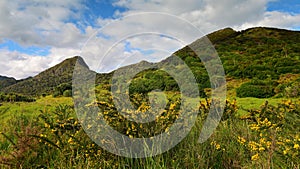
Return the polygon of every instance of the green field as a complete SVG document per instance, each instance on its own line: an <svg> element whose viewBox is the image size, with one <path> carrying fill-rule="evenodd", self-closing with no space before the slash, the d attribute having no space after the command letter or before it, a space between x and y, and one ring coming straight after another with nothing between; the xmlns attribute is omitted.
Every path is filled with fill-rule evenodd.
<svg viewBox="0 0 300 169"><path fill-rule="evenodd" d="M0 167L9 168L103 168L299 168L299 146L300 142L299 131L300 99L268 98L270 99L244 98L228 99L222 119L212 136L204 143L197 143L202 124L205 119L208 107L200 106L200 113L195 125L187 137L179 144L165 153L153 157L134 159L117 156L106 151L92 142L82 129L78 120L74 118L75 113L72 107L72 99L68 97L53 98L51 95L30 103L4 103L0 108L1 125L0 146ZM145 124L136 133L131 122L120 118L113 113L104 117L108 120L116 118L118 120L110 120L109 124L118 128L120 132L128 131L128 135L139 137L147 132ZM169 108L165 116L169 118L166 122L157 121L163 131L167 132L167 127L173 123L168 120L174 118L176 113ZM174 110L178 109L174 101ZM265 106L267 100L269 104Z"/></svg>
<svg viewBox="0 0 300 169"><path fill-rule="evenodd" d="M71 98L70 97L66 97L54 98L51 96L47 96L39 99L35 102L31 102L27 103L23 102L15 103L3 103L3 104L0 108L0 112L1 124L0 129L3 129L5 126L12 118L17 117L22 115L27 117L31 119L36 117L43 111L45 112L52 111L56 108L55 107L61 104L72 105L73 103Z"/></svg>

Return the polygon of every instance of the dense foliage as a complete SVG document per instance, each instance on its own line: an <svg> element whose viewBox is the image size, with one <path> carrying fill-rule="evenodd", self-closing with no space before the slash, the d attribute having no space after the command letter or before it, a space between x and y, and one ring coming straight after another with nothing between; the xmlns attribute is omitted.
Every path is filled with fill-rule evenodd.
<svg viewBox="0 0 300 169"><path fill-rule="evenodd" d="M276 82L269 79L270 80L264 80L254 79L249 82L242 84L236 91L237 97L249 97L264 98L268 98L274 96L275 94L274 90L277 85L277 83Z"/></svg>
<svg viewBox="0 0 300 169"><path fill-rule="evenodd" d="M93 142L84 132L79 120L74 117L74 110L72 106L60 105L50 112L42 111L37 119L31 121L22 115L11 119L9 130L0 133L0 167L25 168L68 168L72 167L79 168L122 168L126 167L133 168L230 168L234 167L241 168L295 168L299 167L299 160L300 139L298 131L299 125L300 108L298 103L287 100L276 106L273 106L266 103L259 108L254 110L248 110L247 114L241 116L237 114L238 108L235 100L231 101L227 99L224 113L222 120L214 134L204 143L200 144L197 141L202 124L205 119L210 108L211 100L202 101L199 108L200 113L195 126L190 133L180 144L163 154L153 157L141 159L134 159L119 157L104 150ZM92 103L87 106L98 106L104 111L98 112L102 114L109 124L120 132L133 138L155 134L155 131L168 132L168 126L172 124L177 117L176 113L180 105L174 102L167 106L166 112L159 117L156 121L157 125L139 124L124 120L121 116L116 113L110 102L101 101ZM144 104L143 98L137 95L135 100L141 100L139 108L144 109L150 108Z"/></svg>
<svg viewBox="0 0 300 169"><path fill-rule="evenodd" d="M71 97L72 95L72 85L68 83L63 83L55 87L53 93L53 97L63 96L67 97Z"/></svg>
<svg viewBox="0 0 300 169"><path fill-rule="evenodd" d="M8 94L0 93L0 102L33 102L36 100L33 97L21 95L22 94L14 94L12 93Z"/></svg>
<svg viewBox="0 0 300 169"><path fill-rule="evenodd" d="M14 93L18 93L27 95L38 96L42 94L42 93L53 94L54 92L54 88L64 83L70 83L72 82L73 70L75 65L77 61L84 67L88 67L85 63L82 58L77 56L77 57L70 58L53 67L50 68L29 79L23 80L15 84L2 89L3 92L9 93L13 92Z"/></svg>
<svg viewBox="0 0 300 169"><path fill-rule="evenodd" d="M288 74L300 74L300 35L299 31L292 31L280 29L258 27L236 32L230 28L223 29L212 33L207 36L214 46L223 64L225 71L227 77L232 77L238 79L261 79L259 80L271 79L274 81L278 81L281 75ZM63 83L70 83L72 80L72 71L77 59L83 67L88 68L81 57L73 57L45 71L34 77L20 81L13 85L1 89L1 91L27 94L32 95L38 95L44 93L57 95L54 90L55 87ZM178 91L178 86L169 74L160 70L145 70L138 75L132 82L130 89L133 93L146 93L154 89L158 89L166 91ZM174 55L180 58L186 63L193 73L198 84L201 97L206 97L205 90L211 87L206 69L199 58L191 48L191 46L200 46L201 38L191 44L175 52ZM293 97L297 95L298 91L296 91L298 86L297 82L292 82L277 87L276 93L278 97L283 96ZM274 92L261 86L246 84L241 88L264 92L263 97L269 97L274 95ZM109 84L112 77L115 71L109 73L97 74L96 81L97 84ZM174 57L173 55L155 65L162 65L168 63L174 63ZM251 96L256 96L259 94L245 94L246 90L240 97ZM205 54L201 56L202 61L208 58ZM242 89L238 89L240 94ZM201 50L199 47L195 50ZM183 80L186 76L182 76Z"/></svg>
<svg viewBox="0 0 300 169"><path fill-rule="evenodd" d="M0 76L0 91L1 89L14 84L18 82L17 81L16 79L3 76Z"/></svg>

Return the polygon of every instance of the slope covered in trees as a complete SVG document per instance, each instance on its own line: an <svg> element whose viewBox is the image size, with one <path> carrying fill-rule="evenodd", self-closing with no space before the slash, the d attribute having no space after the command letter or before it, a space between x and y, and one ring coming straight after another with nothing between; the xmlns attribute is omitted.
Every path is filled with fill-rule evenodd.
<svg viewBox="0 0 300 169"><path fill-rule="evenodd" d="M4 88L13 84L17 83L17 80L13 78L4 76L0 76L0 91L3 87Z"/></svg>
<svg viewBox="0 0 300 169"><path fill-rule="evenodd" d="M1 91L5 93L19 93L29 95L40 95L43 93L50 93L54 92L55 87L56 87L64 83L71 84L72 80L73 72L74 67L77 61L84 67L88 67L82 58L78 56L75 56L75 57L67 59L60 63L40 73L32 78L27 79L14 84L2 89Z"/></svg>
<svg viewBox="0 0 300 169"><path fill-rule="evenodd" d="M280 96L291 96L295 97L300 95L299 87L300 61L300 31L294 31L272 28L257 27L241 31L236 31L230 28L226 28L207 35L212 44L215 48L223 64L227 79L246 79L247 83L238 85L237 96L242 97L252 96L253 97L270 97L275 95ZM167 72L157 69L163 65L174 61L174 56L181 58L188 66L192 71L198 84L201 96L206 96L210 86L209 78L203 63L192 49L201 50L201 44L205 38L200 39L175 52L173 55L158 63L153 63L153 68L146 70L137 74L131 82L130 89L131 93L146 93L157 88L164 91L178 91L179 89L175 80ZM7 93L11 92L32 95L38 95L44 93L53 93L56 87L62 84L70 84L72 80L72 72L77 59L78 59L82 66L88 68L83 59L77 56L66 60L59 64L42 72L36 76L16 83L13 79L2 81L0 78L1 91ZM106 88L110 88L111 79L114 73L125 68L121 68L118 70L104 74L97 74L96 84L105 84ZM144 62L126 66L135 68L142 67L150 63ZM205 55L200 58L206 60Z"/></svg>

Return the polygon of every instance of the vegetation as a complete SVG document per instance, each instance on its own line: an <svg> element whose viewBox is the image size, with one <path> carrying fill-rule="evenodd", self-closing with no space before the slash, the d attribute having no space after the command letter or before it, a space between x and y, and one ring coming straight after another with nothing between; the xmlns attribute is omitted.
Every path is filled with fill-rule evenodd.
<svg viewBox="0 0 300 169"><path fill-rule="evenodd" d="M29 96L26 96L18 94L14 94L10 93L11 94L6 94L0 93L0 102L34 102L35 100L35 99Z"/></svg>
<svg viewBox="0 0 300 169"><path fill-rule="evenodd" d="M71 97L72 95L72 85L67 83L63 83L55 87L53 93L53 97L63 96L66 97Z"/></svg>
<svg viewBox="0 0 300 169"><path fill-rule="evenodd" d="M264 98L268 98L274 96L275 94L274 90L277 84L277 83L271 80L264 80L254 79L249 82L243 84L238 88L236 89L237 97L243 98L244 97L249 97Z"/></svg>
<svg viewBox="0 0 300 169"><path fill-rule="evenodd" d="M257 27L238 32L230 28L223 29L207 35L214 46L223 64L225 71L227 77L238 79L256 79L263 80L268 79L268 84L270 80L278 82L281 76L287 74L292 74L296 75L300 74L300 41L300 32L273 28L269 28ZM0 90L6 93L19 93L29 95L38 95L44 93L57 95L55 88L62 83L71 83L73 70L76 60L83 67L88 68L82 58L78 56L66 60L59 64L47 70L32 78L25 79L8 86L2 85ZM153 64L158 66L174 62L174 56L177 56L185 62L192 71L199 86L201 97L206 97L205 89L210 88L209 78L203 63L191 48L199 46L204 40L202 38L176 52L171 56L159 63ZM172 78L165 72L158 70L145 70L136 77L131 86L132 92L141 92L145 93L154 88L166 91L177 91L178 87ZM289 81L291 82L283 84L279 83L280 86L272 86L271 88L267 89L261 86L246 84L241 88L253 88L257 91L262 91L266 93L262 97L270 97L276 95L279 97L287 96L288 97L297 97L299 82ZM105 74L97 74L96 81L97 84L107 84L111 83L111 79L115 71ZM242 91L241 97L250 96L257 96L257 94L246 94ZM134 67L143 66L144 62L136 64ZM203 61L208 58L204 55L200 57ZM199 47L197 52L204 50ZM158 79L157 84L152 82ZM0 86L4 81L0 80ZM59 93L61 96L63 93Z"/></svg>
<svg viewBox="0 0 300 169"><path fill-rule="evenodd" d="M3 76L0 76L0 91L3 87L4 88L13 84L17 83L17 80L16 79Z"/></svg>
<svg viewBox="0 0 300 169"><path fill-rule="evenodd" d="M85 70L89 69L81 57L70 58L55 66L31 78L19 80L0 76L0 116L1 120L0 131L0 168L299 168L300 150L299 122L300 110L300 32L269 28L253 28L238 32L227 28L208 35L219 55L224 67L226 75L228 100L226 100L225 111L217 128L209 139L203 143L198 143L199 135L211 106L211 86L209 77L203 62L208 61L214 61L201 47L203 38L177 51L173 55L158 63L150 63L145 61L105 74L96 74L96 82L95 91L97 99L84 104L83 106L90 109L99 108L95 116L88 116L83 121L76 118L73 102L71 85L74 66L78 62ZM138 159L121 157L108 152L93 142L86 132L92 129L96 132L103 132L103 126L97 122L102 118L115 130L131 138L129 139L155 136L161 133L168 133L170 128L182 113L181 106L181 92L177 80L166 71L158 68L173 63L182 81L188 81L189 77L185 76L183 65L176 60L177 56L183 60L193 73L199 89L201 99L194 97L196 92L190 88L186 89L190 104L198 103L199 107L188 112L199 111L195 125L184 140L170 150L162 154L152 157ZM129 110L125 109L123 113L142 118L149 112L154 117L155 121L142 123L132 121L119 112L115 104L124 104L123 100L111 95L111 89L119 91L118 86L113 83L128 79L133 71L147 67L152 67L136 74L129 81L125 81L129 88L128 92L131 104L136 110ZM166 103L159 115L152 108L157 108L160 104L153 104L153 97ZM116 72L120 71L129 68L127 73L120 74L118 78L112 79ZM194 47L203 54L200 59L192 49ZM116 143L108 139L104 141L115 147ZM166 97L161 97L158 93L163 93ZM183 130L188 128L183 124Z"/></svg>
<svg viewBox="0 0 300 169"><path fill-rule="evenodd" d="M158 156L141 159L131 159L114 155L104 150L93 142L84 132L79 120L75 118L75 114L72 106L64 105L59 105L50 111L42 111L35 116L37 118L29 118L23 115L12 118L5 128L8 129L1 133L0 141L0 162L2 167L23 168L68 168L72 167L79 168L125 168L123 167L136 168L233 168L295 168L299 167L299 152L300 146L299 129L300 101L294 102L288 100L284 101L274 106L265 102L260 108L249 110L241 116L237 113L239 108L235 100L227 100L224 114L222 120L214 134L205 142L200 144L197 141L202 124L205 119L210 106L210 100L203 100L199 106L200 111L195 126L187 137L179 144L167 152ZM175 101L165 108L167 114L160 116L156 124L136 124L129 121L124 121L119 115L112 113L105 113L108 111L115 111L110 102L100 102L89 106L98 106L105 109L102 113L108 121L115 129L132 138L151 135L158 131L168 132L168 125L171 125L177 114L172 111L179 111L179 106ZM139 108L141 109L146 108L143 100ZM136 96L140 101L145 97Z"/></svg>
<svg viewBox="0 0 300 169"><path fill-rule="evenodd" d="M71 58L64 61L59 64L44 71L40 73L32 78L29 78L21 81L15 84L9 86L2 89L3 92L8 93L17 93L34 96L38 96L42 94L42 93L53 94L56 87L64 83L66 83L71 84L72 80L73 72L74 67L77 61L81 66L86 67L88 67L87 66L81 57L76 56L76 57Z"/></svg>

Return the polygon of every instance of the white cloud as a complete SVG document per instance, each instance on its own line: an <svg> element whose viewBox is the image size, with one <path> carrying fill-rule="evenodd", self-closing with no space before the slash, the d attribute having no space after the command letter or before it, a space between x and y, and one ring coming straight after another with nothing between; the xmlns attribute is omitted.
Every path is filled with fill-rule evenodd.
<svg viewBox="0 0 300 169"><path fill-rule="evenodd" d="M91 68L95 70L105 71L109 71L121 65L137 62L141 60L156 61L168 56L177 49L192 42L207 33L226 27L232 27L238 30L256 26L266 26L292 29L290 28L300 27L300 14L294 14L275 11L266 11L267 3L273 0L187 0L183 1L179 0L121 0L115 1L113 5L128 8L126 12L115 11L114 17L131 16L120 20L116 19L104 19L100 17L95 21L98 27L89 26L85 26L89 21L82 17L82 11L86 9L82 0L66 0L62 1L50 0L29 0L25 1L19 0L0 0L0 42L6 39L10 39L24 46L30 46L51 47L49 56L33 56L15 51L10 51L6 49L0 49L0 74L22 78L35 74L58 63L66 58L81 54ZM160 15L157 13L149 13L138 15L133 15L142 12L160 12L165 13ZM145 56L144 50L152 49L154 52ZM113 48L104 59L104 53L113 46ZM133 49L131 50L126 49L126 43L129 43ZM189 23L195 25L202 33L192 27ZM83 26L84 30L79 29L78 25ZM92 36L98 31L98 36ZM86 40L90 38L89 42L85 44ZM71 19L78 23L68 21ZM117 46L112 45L119 42Z"/></svg>
<svg viewBox="0 0 300 169"><path fill-rule="evenodd" d="M51 67L67 58L75 56L79 54L80 52L79 50L66 48L52 48L50 52L51 57L41 56L34 56L26 54L21 53L16 51L10 51L6 49L0 49L0 69L1 75L8 76L12 76L18 79L25 78L29 76L34 76L36 75L47 68Z"/></svg>
<svg viewBox="0 0 300 169"><path fill-rule="evenodd" d="M269 12L265 12L262 19L256 21L243 23L241 26L234 27L237 29L243 29L251 27L260 26L276 27L289 29L291 28L295 28L300 27L300 14L295 14L297 15L281 12L276 11L273 11Z"/></svg>
<svg viewBox="0 0 300 169"><path fill-rule="evenodd" d="M134 63L143 60L152 61L158 61L169 56L178 49L204 35L192 25L186 21L173 15L158 13L151 13L136 13L115 21L104 21L98 23L105 23L107 24L98 30L97 36L92 37L89 41L83 48L81 55L93 69L102 72L110 71L126 63ZM126 43L130 45L133 50L129 52L126 48ZM132 56L137 57L135 60Z"/></svg>
<svg viewBox="0 0 300 169"><path fill-rule="evenodd" d="M297 15L289 13L283 13L275 11L265 11L268 3L276 0L203 0L187 0L183 1L165 0L120 0L115 3L115 5L128 8L127 12L123 13L123 15L131 14L136 12L149 11L163 12L172 14L184 18L192 23L199 28L202 32L207 33L226 27L243 28L247 28L255 26L276 26L282 28L287 28L291 29L299 26L299 20L297 19Z"/></svg>
<svg viewBox="0 0 300 169"><path fill-rule="evenodd" d="M57 47L66 46L70 47L70 43L74 44L79 39L75 39L80 35L78 28L72 23L64 22L70 18L79 18L79 13L72 12L74 10L83 8L79 0L54 1L52 0L43 0L39 1L35 0L29 0L25 1L19 0L14 1L6 0L2 0L0 3L0 39L11 39L18 43L25 46L29 45L33 45L42 46L47 45ZM73 31L73 35L78 35L76 36L68 36L70 35L69 31ZM57 36L57 39L53 38Z"/></svg>

